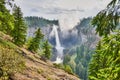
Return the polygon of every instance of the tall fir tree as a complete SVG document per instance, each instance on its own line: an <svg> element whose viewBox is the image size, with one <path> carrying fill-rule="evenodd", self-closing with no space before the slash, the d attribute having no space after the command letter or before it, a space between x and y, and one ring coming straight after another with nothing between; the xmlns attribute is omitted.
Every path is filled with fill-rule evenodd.
<svg viewBox="0 0 120 80"><path fill-rule="evenodd" d="M12 32L12 34L13 40L16 45L21 46L25 43L26 40L27 28L24 21L23 14L21 11L21 9L15 5L13 10L14 22L14 28Z"/></svg>
<svg viewBox="0 0 120 80"><path fill-rule="evenodd" d="M35 37L32 39L28 48L30 51L37 52L37 51L40 47L41 40L45 37L44 36L42 33L40 28L38 28L38 29L35 33Z"/></svg>
<svg viewBox="0 0 120 80"><path fill-rule="evenodd" d="M51 47L48 41L46 40L44 43L43 47L45 56L45 58L50 59L51 57Z"/></svg>

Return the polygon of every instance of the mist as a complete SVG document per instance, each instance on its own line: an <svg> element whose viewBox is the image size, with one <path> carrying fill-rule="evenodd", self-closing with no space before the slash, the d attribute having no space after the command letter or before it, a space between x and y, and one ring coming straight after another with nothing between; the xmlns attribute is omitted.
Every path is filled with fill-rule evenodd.
<svg viewBox="0 0 120 80"><path fill-rule="evenodd" d="M73 29L75 25L76 25L80 22L80 18L78 17L78 13L76 12L68 12L70 13L61 14L58 19L59 21L60 28L62 32L63 32Z"/></svg>

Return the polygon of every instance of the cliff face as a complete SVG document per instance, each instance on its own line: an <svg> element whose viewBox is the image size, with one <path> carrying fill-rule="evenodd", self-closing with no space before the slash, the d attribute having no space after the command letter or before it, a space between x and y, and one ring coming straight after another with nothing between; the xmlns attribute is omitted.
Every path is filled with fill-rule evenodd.
<svg viewBox="0 0 120 80"><path fill-rule="evenodd" d="M86 18L82 20L81 21L81 22L73 28L69 30L64 31L66 30L61 31L61 29L59 25L58 25L57 29L61 45L62 45L63 48L64 46L64 54L68 53L69 51L70 50L75 47L77 46L81 46L79 45L84 44L90 47L91 48L95 48L96 44L99 40L99 37L95 34L95 30L90 24L92 18ZM55 34L56 33L52 32L53 26L51 26L56 24L49 25L51 24L46 25L48 26L42 26L41 29L42 31L45 36L53 46L54 48L56 44L55 38ZM29 26L28 31L28 36L33 36L33 34L38 27L35 26L31 27L33 26ZM53 54L56 55L56 53L53 47ZM55 57L53 56L52 60L56 60L54 59ZM72 51L72 55L74 52L75 51Z"/></svg>
<svg viewBox="0 0 120 80"><path fill-rule="evenodd" d="M53 64L53 63L49 61L45 61L41 60L40 56L39 56L36 54L29 51L22 47L23 48L21 48L17 46L11 42L12 40L12 38L8 35L3 34L5 33L0 32L0 46L9 46L4 48L6 48L14 50L16 53L17 54L22 54L23 58L24 58L25 66L24 70L21 72L13 73L8 75L12 75L10 77L11 80L78 80L80 79L75 76L70 74L69 74L63 70L61 69L56 68ZM12 62L11 62L8 64L12 64ZM5 78L4 80L6 80ZM8 48L9 47L11 48Z"/></svg>
<svg viewBox="0 0 120 80"><path fill-rule="evenodd" d="M60 40L62 46L66 48L70 48L74 46L83 44L87 42L88 42L90 43L92 48L95 48L96 45L95 45L99 39L99 37L95 34L95 30L90 24L92 23L90 23L92 18L86 18L82 20L81 21L81 22L77 24L79 25L73 26L75 27L69 30L65 30L61 31L61 27L58 25L57 29ZM46 37L53 46L54 46L56 45L55 40L55 36L53 32L52 31L54 23L51 25L49 24L45 26L42 26L41 29L43 33L45 35L45 39ZM28 36L33 36L33 34L38 27L34 26L30 26L29 24L28 32Z"/></svg>

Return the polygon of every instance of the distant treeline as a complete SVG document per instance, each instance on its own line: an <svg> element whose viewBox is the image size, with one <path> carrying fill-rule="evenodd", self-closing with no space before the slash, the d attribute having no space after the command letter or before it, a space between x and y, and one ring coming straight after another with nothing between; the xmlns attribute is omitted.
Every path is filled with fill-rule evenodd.
<svg viewBox="0 0 120 80"><path fill-rule="evenodd" d="M52 24L56 25L59 25L58 20L49 20L41 17L33 16L28 16L30 17L25 17L26 25L27 23L28 27L47 27L49 25L54 25Z"/></svg>

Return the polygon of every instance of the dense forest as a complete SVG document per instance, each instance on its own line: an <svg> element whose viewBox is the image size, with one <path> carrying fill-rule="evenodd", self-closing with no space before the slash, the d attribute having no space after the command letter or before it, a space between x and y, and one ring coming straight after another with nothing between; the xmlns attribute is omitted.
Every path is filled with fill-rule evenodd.
<svg viewBox="0 0 120 80"><path fill-rule="evenodd" d="M53 23L55 25L59 25L58 20L49 20L41 17L33 16L29 16L31 17L26 17L24 18L26 22L26 24L30 27L48 27L46 26L51 25L52 27Z"/></svg>
<svg viewBox="0 0 120 80"><path fill-rule="evenodd" d="M93 18L85 18L81 20L81 21L77 26L76 24L76 29L78 30L78 34L79 38L81 34L84 35L85 35L85 37L81 37L81 39L85 38L86 40L87 41L83 40L78 40L80 41L78 45L76 46L72 46L74 47L70 49L70 53L67 53L64 58L63 64L65 65L69 65L73 72L78 75L81 79L86 80L88 80L88 72L89 64L93 54L95 53L95 45L99 39L99 37L98 39L94 32L94 29L90 23L92 19Z"/></svg>

